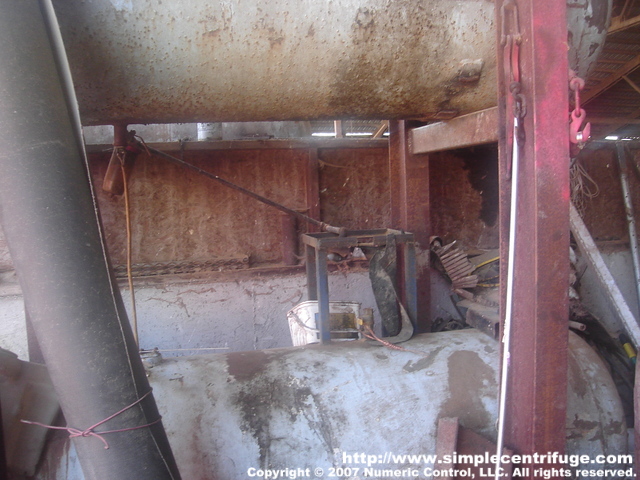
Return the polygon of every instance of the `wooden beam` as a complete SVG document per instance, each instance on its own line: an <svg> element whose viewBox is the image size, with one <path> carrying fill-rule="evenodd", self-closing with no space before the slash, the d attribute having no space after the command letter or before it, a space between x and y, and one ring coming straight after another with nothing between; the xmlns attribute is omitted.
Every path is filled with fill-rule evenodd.
<svg viewBox="0 0 640 480"><path fill-rule="evenodd" d="M608 36L621 31L640 25L640 16L637 16L626 19L621 18L621 16L618 16L611 19L611 25L608 31Z"/></svg>
<svg viewBox="0 0 640 480"><path fill-rule="evenodd" d="M375 139L341 138L343 139L312 137L314 138L288 139L258 140L203 141L183 142L147 143L151 147L166 152L181 152L221 150L252 150L273 149L344 148L388 148L388 142L387 138ZM113 146L106 144L87 145L87 153L110 152Z"/></svg>
<svg viewBox="0 0 640 480"><path fill-rule="evenodd" d="M412 154L420 154L490 143L498 141L498 119L497 106L482 111L458 117L448 121L440 122L412 129L410 138Z"/></svg>
<svg viewBox="0 0 640 480"><path fill-rule="evenodd" d="M383 137L383 134L387 131L389 126L389 122L385 120L381 122L381 123L373 134L372 138L374 139L378 139Z"/></svg>
<svg viewBox="0 0 640 480"><path fill-rule="evenodd" d="M612 59L601 56L599 58L599 62L603 63L616 64L622 65L626 63L630 60L628 59L622 60L616 59ZM617 50L608 48L606 53L616 53L630 57L634 57L634 54L627 51Z"/></svg>
<svg viewBox="0 0 640 480"><path fill-rule="evenodd" d="M335 120L334 123L335 134L335 138L344 138L344 128L342 120Z"/></svg>
<svg viewBox="0 0 640 480"><path fill-rule="evenodd" d="M599 67L597 66L593 71L595 72L609 74L617 74L617 73L619 70L619 68L613 68Z"/></svg>
<svg viewBox="0 0 640 480"><path fill-rule="evenodd" d="M610 38L607 40L606 47L603 51L604 55L614 54L621 55L626 55L630 57L634 57L636 55L637 41L636 37L630 35L629 39L625 38ZM627 61L631 59L627 59Z"/></svg>
<svg viewBox="0 0 640 480"><path fill-rule="evenodd" d="M628 14L633 6L635 4L636 0L625 0L619 17L622 19L626 19L628 16Z"/></svg>
<svg viewBox="0 0 640 480"><path fill-rule="evenodd" d="M582 95L582 102L586 103L618 82L623 76L627 75L640 66L640 55L637 55L634 59L626 63L618 70L606 79L599 83L594 87L586 91Z"/></svg>
<svg viewBox="0 0 640 480"><path fill-rule="evenodd" d="M588 121L593 124L606 125L623 125L640 124L640 119L636 118L618 117L588 117ZM635 115L636 117L639 115Z"/></svg>
<svg viewBox="0 0 640 480"><path fill-rule="evenodd" d="M622 78L638 93L640 93L640 87L627 76L623 74Z"/></svg>

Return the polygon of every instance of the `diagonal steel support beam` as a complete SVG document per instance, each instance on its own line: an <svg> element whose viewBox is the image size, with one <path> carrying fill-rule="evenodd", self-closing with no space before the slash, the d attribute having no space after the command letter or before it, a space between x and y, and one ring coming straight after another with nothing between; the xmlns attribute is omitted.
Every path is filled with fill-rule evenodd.
<svg viewBox="0 0 640 480"><path fill-rule="evenodd" d="M575 207L571 204L570 217L571 230L582 254L584 255L589 265L594 271L602 289L606 293L606 297L611 308L622 324L626 326L627 332L636 346L640 346L640 327L618 287L587 228Z"/></svg>

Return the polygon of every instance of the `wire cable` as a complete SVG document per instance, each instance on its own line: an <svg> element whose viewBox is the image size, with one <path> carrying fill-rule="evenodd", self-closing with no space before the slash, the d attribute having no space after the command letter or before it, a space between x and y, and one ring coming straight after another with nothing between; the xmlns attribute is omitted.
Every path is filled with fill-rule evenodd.
<svg viewBox="0 0 640 480"><path fill-rule="evenodd" d="M132 318L132 328L134 337L136 344L139 348L138 326L135 293L133 284L132 267L132 233L130 209L130 204L128 180L125 165L125 156L118 152L123 180L124 195L125 203L126 234L127 236L127 274L131 300Z"/></svg>

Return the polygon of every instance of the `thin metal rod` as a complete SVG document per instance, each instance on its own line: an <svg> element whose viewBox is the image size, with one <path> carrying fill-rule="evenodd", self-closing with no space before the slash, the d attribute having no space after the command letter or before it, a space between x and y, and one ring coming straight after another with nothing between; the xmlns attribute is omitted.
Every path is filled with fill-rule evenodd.
<svg viewBox="0 0 640 480"><path fill-rule="evenodd" d="M206 177L217 181L228 187L238 191L259 201L298 218L308 223L318 226L324 231L344 236L346 232L345 227L336 227L310 217L273 201L241 187L218 176L164 152L145 145L147 151L166 159L174 163L194 171Z"/></svg>
<svg viewBox="0 0 640 480"><path fill-rule="evenodd" d="M619 142L616 144L617 150L618 161L620 168L620 177L624 203L628 227L630 244L633 262L635 278L635 282L639 305L640 307L640 257L638 243L634 210L629 185L629 169L623 143Z"/></svg>
<svg viewBox="0 0 640 480"><path fill-rule="evenodd" d="M500 471L502 453L504 442L504 425L506 406L507 389L510 361L510 344L513 303L514 276L518 196L519 161L518 128L519 120L514 116L513 135L512 166L512 176L509 233L509 243L505 309L505 315L502 340L503 349L499 403L498 422L497 451L496 480L500 480Z"/></svg>

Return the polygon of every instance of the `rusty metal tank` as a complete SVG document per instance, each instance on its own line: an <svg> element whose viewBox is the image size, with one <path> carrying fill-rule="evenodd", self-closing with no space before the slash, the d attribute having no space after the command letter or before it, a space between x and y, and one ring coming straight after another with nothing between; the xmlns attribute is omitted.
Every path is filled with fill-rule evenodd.
<svg viewBox="0 0 640 480"><path fill-rule="evenodd" d="M229 0L210 2L203 0L168 1L148 0L54 0L73 76L84 124L198 122L288 120L331 118L360 118L383 119L421 117L428 118L449 117L494 106L496 102L496 35L493 0L398 0ZM572 67L584 76L601 49L610 17L611 0L587 0L568 7L570 56Z"/></svg>
<svg viewBox="0 0 640 480"><path fill-rule="evenodd" d="M322 468L327 476L332 468L364 466L348 461L354 454L383 455L387 452L402 455L435 454L438 418L457 417L461 425L495 442L497 409L498 343L475 329L417 336L404 345L408 351L391 350L357 341L269 350L167 359L148 368L148 374L182 477L189 479L247 479L250 469ZM627 454L627 431L623 410L614 384L604 364L588 344L572 333L570 339L567 424L567 453L588 455L595 459L596 455ZM38 476L39 480L82 479L75 452L67 440L51 447L44 462L49 468ZM429 466L426 462L415 465L409 465L421 470ZM388 468L395 467L377 462L377 468ZM98 441L91 438L80 438L75 441ZM337 478L359 478L341 474Z"/></svg>

